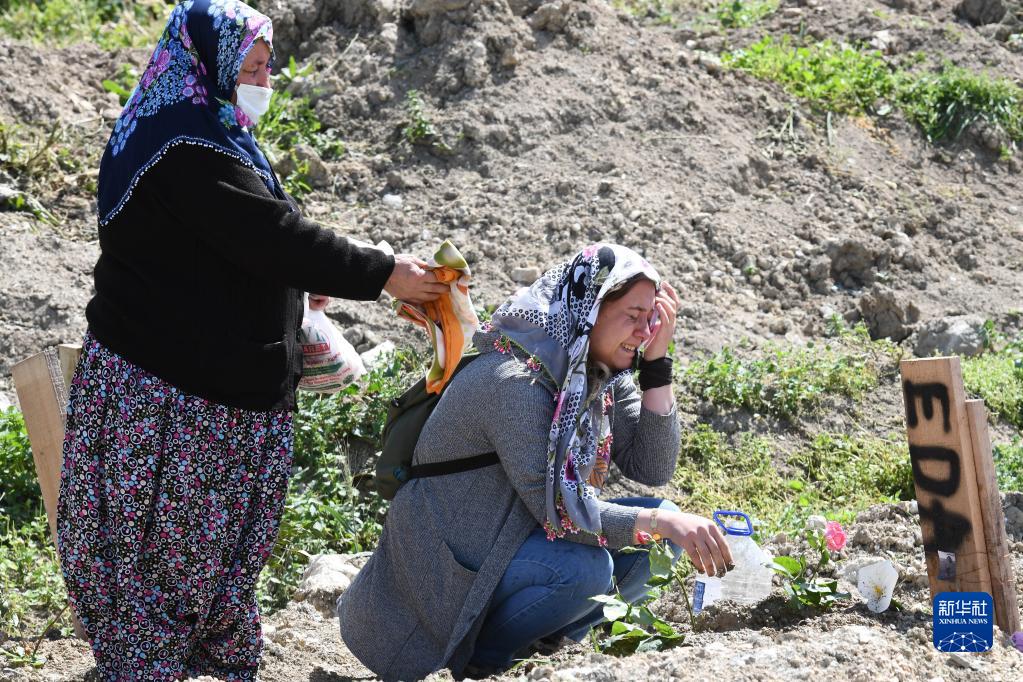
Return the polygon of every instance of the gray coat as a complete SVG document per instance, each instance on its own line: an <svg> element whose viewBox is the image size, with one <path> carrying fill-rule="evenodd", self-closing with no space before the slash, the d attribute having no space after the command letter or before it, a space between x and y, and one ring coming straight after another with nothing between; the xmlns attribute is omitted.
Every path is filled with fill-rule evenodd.
<svg viewBox="0 0 1023 682"><path fill-rule="evenodd" d="M471 656L491 595L519 547L544 519L547 439L553 417L555 388L526 367L521 358L489 351L462 370L445 390L416 447L415 464L462 458L497 451L501 465L433 478L414 479L402 487L391 504L377 550L337 603L342 638L357 658L383 679L417 680L447 665L458 675ZM680 442L677 412L662 417L640 407L640 393L627 375L614 385L612 459L627 477L652 486L668 483L674 471ZM601 501L601 527L612 549L632 544L637 509ZM594 544L592 535L568 534L570 540Z"/></svg>

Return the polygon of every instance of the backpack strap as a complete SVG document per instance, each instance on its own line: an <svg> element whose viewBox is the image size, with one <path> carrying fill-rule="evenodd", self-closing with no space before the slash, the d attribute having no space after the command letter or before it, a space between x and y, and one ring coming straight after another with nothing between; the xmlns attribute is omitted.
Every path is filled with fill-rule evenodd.
<svg viewBox="0 0 1023 682"><path fill-rule="evenodd" d="M408 478L424 478L459 473L489 466L499 463L499 458L496 452L490 452L466 458L410 466Z"/></svg>

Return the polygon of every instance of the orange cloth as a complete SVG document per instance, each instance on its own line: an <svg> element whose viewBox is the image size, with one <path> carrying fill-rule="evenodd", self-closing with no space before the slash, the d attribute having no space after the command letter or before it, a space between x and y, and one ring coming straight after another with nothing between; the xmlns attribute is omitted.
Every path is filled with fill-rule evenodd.
<svg viewBox="0 0 1023 682"><path fill-rule="evenodd" d="M423 313L435 326L440 327L443 353L441 360L442 374L438 377L428 373L426 387L428 393L439 393L450 379L462 356L466 339L452 300L452 294L448 292L443 294L436 300L422 304L422 311L406 303L401 304L398 315L428 330L437 349L436 330L423 318ZM467 296L469 287L458 282L463 273L449 266L441 266L432 270L439 281L445 283L453 283L457 290Z"/></svg>

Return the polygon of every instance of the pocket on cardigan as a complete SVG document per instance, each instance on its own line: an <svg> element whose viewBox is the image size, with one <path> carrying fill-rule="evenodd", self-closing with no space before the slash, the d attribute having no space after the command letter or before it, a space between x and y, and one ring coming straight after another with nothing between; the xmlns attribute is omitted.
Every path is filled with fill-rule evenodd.
<svg viewBox="0 0 1023 682"><path fill-rule="evenodd" d="M467 568L457 561L448 545L442 540L437 546L436 553L421 577L417 594L412 595L413 608L422 627L443 650L451 637L465 601L477 577L477 572Z"/></svg>

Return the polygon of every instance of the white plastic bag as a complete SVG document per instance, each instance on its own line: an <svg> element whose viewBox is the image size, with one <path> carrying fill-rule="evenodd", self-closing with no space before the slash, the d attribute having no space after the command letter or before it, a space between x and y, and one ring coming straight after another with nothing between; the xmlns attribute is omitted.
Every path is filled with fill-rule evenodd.
<svg viewBox="0 0 1023 682"><path fill-rule="evenodd" d="M310 310L308 303L308 295L306 295L303 321L299 334L299 341L303 354L303 363L302 376L298 388L317 393L334 393L364 374L366 370L360 357L353 347L325 314L322 310Z"/></svg>

